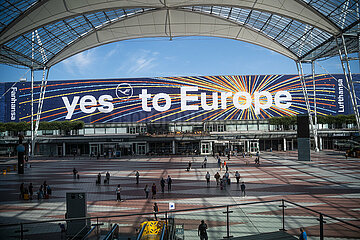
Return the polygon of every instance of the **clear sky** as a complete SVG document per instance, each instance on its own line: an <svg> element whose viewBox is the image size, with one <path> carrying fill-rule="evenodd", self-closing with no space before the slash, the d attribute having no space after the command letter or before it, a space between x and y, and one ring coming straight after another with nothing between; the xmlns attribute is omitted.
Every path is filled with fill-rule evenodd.
<svg viewBox="0 0 360 240"><path fill-rule="evenodd" d="M202 37L175 38L171 41L164 38L154 38L123 41L109 44L80 53L55 65L50 69L49 80L97 79L106 78L127 78L173 76L195 76L218 75L252 75L275 74L297 74L296 66L294 61L280 54L259 46L243 42L226 39ZM29 69L12 67L0 64L0 82L15 82L24 76L30 81ZM316 73L342 73L339 56L326 60L316 63ZM359 63L354 61L351 66L353 73L359 73ZM311 74L310 64L304 64L304 74ZM35 76L35 80L41 80L42 72L38 70Z"/></svg>

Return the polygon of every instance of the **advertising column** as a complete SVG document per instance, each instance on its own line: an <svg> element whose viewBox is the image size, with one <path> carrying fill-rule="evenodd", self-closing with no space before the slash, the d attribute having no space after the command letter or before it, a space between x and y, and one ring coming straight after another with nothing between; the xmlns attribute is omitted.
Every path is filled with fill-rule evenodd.
<svg viewBox="0 0 360 240"><path fill-rule="evenodd" d="M301 161L310 161L310 138L309 123L309 119L308 115L297 115L297 131L298 151L298 160Z"/></svg>

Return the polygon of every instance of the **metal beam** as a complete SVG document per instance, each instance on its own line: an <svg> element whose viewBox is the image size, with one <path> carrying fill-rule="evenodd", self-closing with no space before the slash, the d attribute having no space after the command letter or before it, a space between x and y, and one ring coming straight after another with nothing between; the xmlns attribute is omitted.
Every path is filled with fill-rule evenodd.
<svg viewBox="0 0 360 240"><path fill-rule="evenodd" d="M352 105L353 109L356 119L358 130L360 133L360 119L358 107L356 94L353 82L352 75L349 62L345 39L343 35L339 36L341 37L342 47L344 52L343 53L341 47L338 42L338 38L336 36L336 43L338 47L339 55L341 64L345 78L347 85Z"/></svg>
<svg viewBox="0 0 360 240"><path fill-rule="evenodd" d="M304 77L303 70L302 66L301 61L295 61L296 63L297 68L300 81L305 100L307 112L308 112L310 125L314 136L318 134L315 134L314 129L313 119L312 118L310 105L308 96L308 92L306 87L306 83Z"/></svg>

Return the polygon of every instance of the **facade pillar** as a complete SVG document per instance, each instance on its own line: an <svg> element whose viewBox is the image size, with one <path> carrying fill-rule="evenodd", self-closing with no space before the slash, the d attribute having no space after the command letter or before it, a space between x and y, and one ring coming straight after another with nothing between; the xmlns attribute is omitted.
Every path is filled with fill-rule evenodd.
<svg viewBox="0 0 360 240"><path fill-rule="evenodd" d="M176 144L175 146L175 140L173 140L172 143L172 154L176 155L174 154L176 154L175 148Z"/></svg>
<svg viewBox="0 0 360 240"><path fill-rule="evenodd" d="M63 144L63 153L62 154L65 158L66 152L66 147L65 149L66 145L64 141Z"/></svg>
<svg viewBox="0 0 360 240"><path fill-rule="evenodd" d="M319 150L322 151L323 149L323 138L321 137L319 137Z"/></svg>
<svg viewBox="0 0 360 240"><path fill-rule="evenodd" d="M283 138L283 145L284 145L283 149L286 153L287 149L287 145L286 138Z"/></svg>

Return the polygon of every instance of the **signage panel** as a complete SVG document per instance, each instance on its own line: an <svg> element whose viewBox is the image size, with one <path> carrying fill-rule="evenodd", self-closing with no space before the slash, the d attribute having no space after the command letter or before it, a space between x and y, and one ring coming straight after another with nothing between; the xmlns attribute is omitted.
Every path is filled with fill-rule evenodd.
<svg viewBox="0 0 360 240"><path fill-rule="evenodd" d="M154 122L187 121L238 120L251 119L263 119L282 116L291 116L306 113L306 106L301 84L298 75L247 75L245 76L212 76L123 79L107 79L60 81L48 81L41 117L41 121L74 121L79 120L89 123L128 122ZM316 86L315 91L316 95L317 111L319 115L352 114L352 109L350 99L347 91L344 76L339 74L331 75L320 74L315 77ZM2 94L6 92L0 111L3 121L7 122L16 121L31 121L31 82L20 82L18 83L2 83L0 89ZM312 76L305 76L307 92L312 110L314 103L314 93ZM35 108L34 112L36 115L40 91L40 83L36 81L34 90ZM360 74L353 74L354 81L360 81Z"/></svg>

